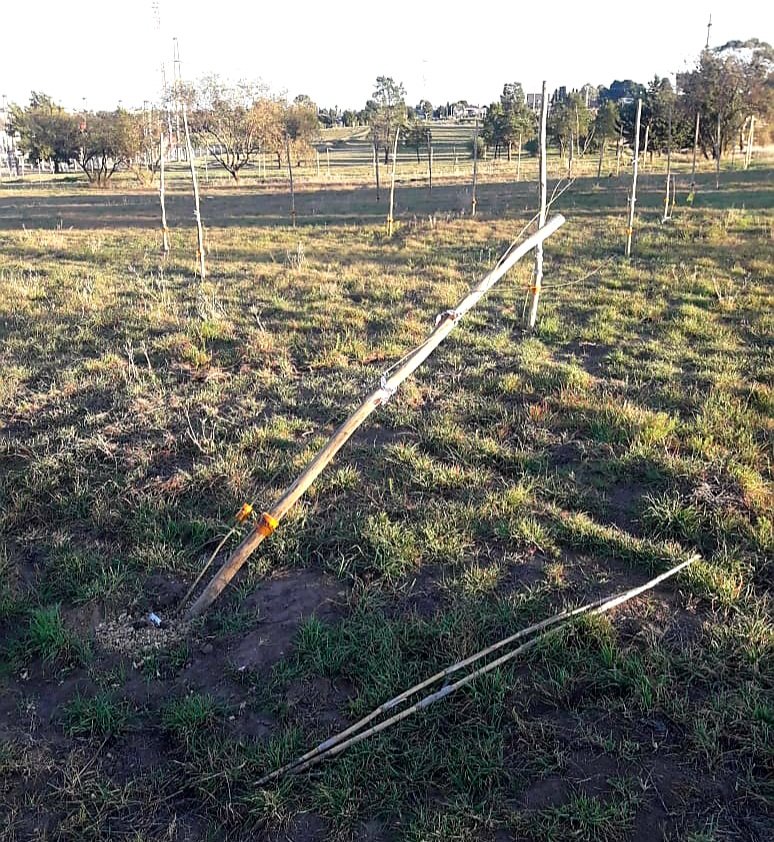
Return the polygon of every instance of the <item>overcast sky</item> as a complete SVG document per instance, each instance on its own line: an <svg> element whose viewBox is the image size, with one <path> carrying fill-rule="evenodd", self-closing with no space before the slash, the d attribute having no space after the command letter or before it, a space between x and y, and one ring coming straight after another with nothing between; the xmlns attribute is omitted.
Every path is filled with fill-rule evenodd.
<svg viewBox="0 0 774 842"><path fill-rule="evenodd" d="M757 0L745 3L703 3L655 0L634 4L615 2L459 2L356 2L349 0L326 0L266 3L253 0L159 0L161 27L156 26L153 0L117 4L108 0L83 0L75 6L44 0L29 4L4 0L0 30L0 91L11 101L26 102L32 89L47 92L68 107L105 108L138 106L159 96L162 58L171 77L172 37L179 39L183 78L190 79L213 71L230 78L262 79L278 92L310 95L319 105L361 108L370 95L376 75L388 75L405 84L410 104L426 96L435 104L458 99L484 104L497 98L505 81L520 81L528 92L538 89L544 77L552 89L560 85L608 84L616 77L646 82L656 73L670 76L692 64L705 42L707 20L712 13L711 45L734 39L774 40L774 5Z"/></svg>

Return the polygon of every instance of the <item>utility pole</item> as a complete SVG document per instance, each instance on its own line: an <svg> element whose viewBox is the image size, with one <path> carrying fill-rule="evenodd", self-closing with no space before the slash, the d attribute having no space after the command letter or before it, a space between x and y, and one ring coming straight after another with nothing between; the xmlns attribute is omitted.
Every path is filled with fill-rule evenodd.
<svg viewBox="0 0 774 842"><path fill-rule="evenodd" d="M711 13L710 12L709 20L707 26L707 37L706 42L705 49L709 49L710 38L710 34L712 23Z"/></svg>

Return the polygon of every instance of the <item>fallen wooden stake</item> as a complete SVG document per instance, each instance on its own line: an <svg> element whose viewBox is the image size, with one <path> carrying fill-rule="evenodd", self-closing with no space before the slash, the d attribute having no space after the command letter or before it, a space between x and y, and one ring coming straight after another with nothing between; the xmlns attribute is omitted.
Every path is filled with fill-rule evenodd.
<svg viewBox="0 0 774 842"><path fill-rule="evenodd" d="M400 361L390 375L383 375L379 388L372 392L330 437L328 441L304 470L267 512L263 513L254 530L248 534L216 574L185 614L185 619L189 620L200 615L209 607L264 539L271 534L288 511L300 498L363 422L379 407L385 404L401 385L432 353L454 329L462 317L527 253L556 231L566 221L562 215L557 214L549 222L520 244L512 244L492 271L484 277L455 308L439 314L434 328L425 341Z"/></svg>
<svg viewBox="0 0 774 842"><path fill-rule="evenodd" d="M323 742L310 751L258 780L256 786L262 786L288 773L297 774L380 732L453 693L483 675L490 672L535 646L544 639L546 635L564 628L578 615L605 613L655 587L696 561L700 556L694 555L642 585L610 598L604 598L572 610L567 610L518 632L447 668L390 700L353 725ZM406 709L363 731L364 726L375 718L395 707L417 692L449 675L526 636L548 629L543 635L538 634L523 644L468 674L454 683L445 685L438 690L424 697Z"/></svg>

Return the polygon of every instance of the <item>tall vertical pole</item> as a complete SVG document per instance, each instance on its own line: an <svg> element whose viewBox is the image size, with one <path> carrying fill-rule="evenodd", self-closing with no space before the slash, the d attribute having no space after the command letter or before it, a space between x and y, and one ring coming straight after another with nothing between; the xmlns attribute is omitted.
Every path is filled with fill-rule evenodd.
<svg viewBox="0 0 774 842"><path fill-rule="evenodd" d="M751 115L750 120L750 126L745 155L744 169L746 170L749 168L751 161L752 151L754 136L755 115Z"/></svg>
<svg viewBox="0 0 774 842"><path fill-rule="evenodd" d="M429 190L432 191L433 183L433 153L432 136L429 129L427 133L428 157L428 162Z"/></svg>
<svg viewBox="0 0 774 842"><path fill-rule="evenodd" d="M197 174L187 117L186 101L182 100L182 112L187 154L192 181L193 192L194 196L194 213L197 229L197 257L199 264L200 277L202 281L206 280L204 237L200 211L200 201Z"/></svg>
<svg viewBox="0 0 774 842"><path fill-rule="evenodd" d="M376 138L374 138L373 145L373 165L376 188L376 201L380 202L380 177L379 158Z"/></svg>
<svg viewBox="0 0 774 842"><path fill-rule="evenodd" d="M547 82L543 80L541 112L539 134L539 208L538 229L542 228L545 224L547 209L547 121L548 109ZM543 275L543 250L542 241L536 246L535 254L534 282L531 290L532 294L528 325L531 330L535 328Z"/></svg>
<svg viewBox="0 0 774 842"><path fill-rule="evenodd" d="M475 121L475 127L473 147L473 170L472 193L471 217L476 215L477 198L476 196L477 182L478 144L479 130L478 117Z"/></svg>
<svg viewBox="0 0 774 842"><path fill-rule="evenodd" d="M394 226L394 196L396 172L397 152L398 143L400 131L399 125L396 129L393 151L391 178L390 194L388 218L387 223L388 233L388 237L392 237Z"/></svg>
<svg viewBox="0 0 774 842"><path fill-rule="evenodd" d="M691 193L694 193L696 184L695 178L696 172L697 153L700 127L700 112L697 111L696 115L694 139L692 160L691 183Z"/></svg>
<svg viewBox="0 0 774 842"><path fill-rule="evenodd" d="M721 115L718 109L716 135L716 189L719 189L720 171L721 143Z"/></svg>
<svg viewBox="0 0 774 842"><path fill-rule="evenodd" d="M616 177L620 176L620 162L622 153L623 143L623 133L624 129L623 125L623 121L621 121L617 148L616 163Z"/></svg>
<svg viewBox="0 0 774 842"><path fill-rule="evenodd" d="M670 104L668 119L667 154L667 163L666 184L663 221L669 219L670 188L671 170L671 152L672 130L672 105Z"/></svg>
<svg viewBox="0 0 774 842"><path fill-rule="evenodd" d="M289 135L286 134L286 152L290 185L291 203L291 212L292 226L296 228L296 215L295 198L293 172L292 166L290 142Z"/></svg>
<svg viewBox="0 0 774 842"><path fill-rule="evenodd" d="M162 243L163 255L166 257L169 253L170 247L165 205L165 156L166 154L164 133L160 130L160 154L159 177L159 191L162 227Z"/></svg>
<svg viewBox="0 0 774 842"><path fill-rule="evenodd" d="M627 259L631 256L633 229L636 199L636 191L638 171L639 147L639 142L642 104L642 100L638 98L637 105L635 130L632 186L629 207L629 215L627 231L626 254Z"/></svg>
<svg viewBox="0 0 774 842"><path fill-rule="evenodd" d="M518 182L520 181L521 171L522 145L522 131L520 128L518 140L517 162L517 166L516 181Z"/></svg>

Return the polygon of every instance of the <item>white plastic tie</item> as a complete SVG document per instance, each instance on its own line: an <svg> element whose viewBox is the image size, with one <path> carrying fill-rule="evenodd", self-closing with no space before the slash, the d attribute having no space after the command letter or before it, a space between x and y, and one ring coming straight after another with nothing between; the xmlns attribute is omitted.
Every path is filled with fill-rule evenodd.
<svg viewBox="0 0 774 842"><path fill-rule="evenodd" d="M397 387L393 386L390 386L387 379L387 375L383 373L380 380L380 387L382 391L386 393L386 397L382 400L382 404L386 403L397 391Z"/></svg>
<svg viewBox="0 0 774 842"><path fill-rule="evenodd" d="M448 309L436 315L435 322L435 326L438 326L442 321L448 317L454 322L459 316L456 310L452 309Z"/></svg>

